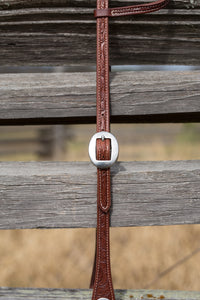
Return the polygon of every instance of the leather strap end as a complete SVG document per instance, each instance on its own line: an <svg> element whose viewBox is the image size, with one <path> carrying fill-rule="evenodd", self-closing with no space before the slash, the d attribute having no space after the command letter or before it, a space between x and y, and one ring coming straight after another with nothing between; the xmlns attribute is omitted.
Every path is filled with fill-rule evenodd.
<svg viewBox="0 0 200 300"><path fill-rule="evenodd" d="M160 9L165 7L169 2L169 0L158 0L153 2L145 4L128 6L124 7L109 8L103 9L96 9L94 12L94 14L95 18L108 17L115 17L133 15L144 14L156 11Z"/></svg>

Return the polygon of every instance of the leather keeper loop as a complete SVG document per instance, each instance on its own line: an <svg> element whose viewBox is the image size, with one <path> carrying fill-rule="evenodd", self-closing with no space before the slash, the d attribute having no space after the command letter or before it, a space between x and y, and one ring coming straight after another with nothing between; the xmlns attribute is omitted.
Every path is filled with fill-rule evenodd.
<svg viewBox="0 0 200 300"><path fill-rule="evenodd" d="M111 16L109 7L108 9L95 9L94 12L94 16L95 18L104 17L110 17Z"/></svg>

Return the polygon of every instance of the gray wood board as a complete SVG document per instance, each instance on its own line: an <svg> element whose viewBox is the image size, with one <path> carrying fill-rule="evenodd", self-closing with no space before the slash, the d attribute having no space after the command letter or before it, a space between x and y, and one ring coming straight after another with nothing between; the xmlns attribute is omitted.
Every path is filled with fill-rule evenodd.
<svg viewBox="0 0 200 300"><path fill-rule="evenodd" d="M45 8L40 9L36 8L9 10L4 10L0 12L0 66L8 65L13 66L29 65L42 66L60 66L72 64L86 64L95 65L96 61L96 21L93 16L93 9L87 8ZM200 10L196 8L192 9L188 2L190 9L164 9L159 12L142 16L110 19L110 64L175 64L200 65L200 42L199 38L200 26Z"/></svg>
<svg viewBox="0 0 200 300"><path fill-rule="evenodd" d="M0 228L4 229L19 228L56 228L79 227L96 227L96 168L88 162L77 163L65 162L44 162L38 163L22 162L0 162ZM111 215L111 226L135 226L158 225L191 224L200 223L200 161L170 161L168 162L131 162L117 163L112 169L112 193L113 203Z"/></svg>
<svg viewBox="0 0 200 300"><path fill-rule="evenodd" d="M84 72L82 73L56 73L0 74L0 124L23 124L28 125L36 123L42 124L49 123L88 123L95 122L96 110L96 88L95 73L91 72ZM184 72L164 71L145 71L141 72L113 72L110 77L111 89L111 122L117 122L191 122L200 121L200 71L188 71Z"/></svg>
<svg viewBox="0 0 200 300"><path fill-rule="evenodd" d="M31 300L35 299L40 300L44 299L49 300L61 299L70 300L90 300L92 296L92 290L84 290L54 289L36 289L4 288L0 288L0 296L2 299L9 300L24 299ZM115 290L115 294L116 300L128 300L133 299L138 300L142 299L145 300L154 299L177 300L200 300L200 292L190 291L191 292L183 291L176 291L154 290Z"/></svg>
<svg viewBox="0 0 200 300"><path fill-rule="evenodd" d="M69 6L69 1L67 0L1 0L0 5L0 9L8 9L32 7L64 7ZM200 5L199 1L181 0L175 0L170 2L167 7L180 8L199 8L200 6ZM111 0L109 2L111 6L116 6L129 5L141 3L145 3L145 0ZM71 0L70 2L70 6L81 7L92 6L93 8L96 4L95 0L89 1L91 0Z"/></svg>

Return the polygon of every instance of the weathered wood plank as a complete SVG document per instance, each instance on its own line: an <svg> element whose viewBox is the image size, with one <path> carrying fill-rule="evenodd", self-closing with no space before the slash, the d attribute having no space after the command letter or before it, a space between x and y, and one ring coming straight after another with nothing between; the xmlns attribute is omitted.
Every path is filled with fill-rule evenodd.
<svg viewBox="0 0 200 300"><path fill-rule="evenodd" d="M40 300L44 299L49 300L61 299L70 300L90 300L92 295L92 290L85 290L51 289L31 289L9 288L0 288L0 297L3 297L4 300L8 300L23 299L31 300L35 299ZM188 292L186 291L176 291L154 290L115 290L116 300L127 300L134 299L138 300L142 299L145 300L154 299L177 300L200 300L200 293L193 291Z"/></svg>
<svg viewBox="0 0 200 300"><path fill-rule="evenodd" d="M67 0L1 0L0 5L0 9L12 9L17 8L36 7L64 7L69 6L69 1ZM199 1L181 0L174 0L169 3L169 7L180 8L199 8L200 6L200 5ZM142 0L111 0L109 5L115 6L130 5L136 3L143 3L146 1ZM90 1L88 0L71 0L70 5L75 7L79 6L81 7L90 6L94 7L96 4L95 0Z"/></svg>
<svg viewBox="0 0 200 300"><path fill-rule="evenodd" d="M87 162L77 163L65 163L67 162L50 163L46 162L42 163L2 162L0 166L0 228L4 229L15 228L35 228L94 227L96 224L96 168ZM119 163L112 168L112 180L113 208L111 218L111 226L130 226L163 225L200 223L200 161L174 161L172 162L133 162Z"/></svg>
<svg viewBox="0 0 200 300"><path fill-rule="evenodd" d="M95 121L96 111L96 105L95 96L96 90L95 73L90 72L86 73L74 73L8 74L0 74L0 124L12 124L57 123L61 122L68 123L89 123ZM146 71L142 72L111 72L111 122L118 122L191 122L200 121L200 71L175 72L159 71L151 72Z"/></svg>
<svg viewBox="0 0 200 300"><path fill-rule="evenodd" d="M72 64L88 64L95 65L96 48L95 44L96 40L96 21L93 16L93 9L87 8L45 8L40 9L34 8L30 9L8 10L4 10L0 12L0 62L1 66L10 65L25 65L60 66ZM200 65L200 42L199 38L200 26L200 9L191 9L183 10L165 9L159 12L148 15L115 19L110 19L110 64L177 64Z"/></svg>

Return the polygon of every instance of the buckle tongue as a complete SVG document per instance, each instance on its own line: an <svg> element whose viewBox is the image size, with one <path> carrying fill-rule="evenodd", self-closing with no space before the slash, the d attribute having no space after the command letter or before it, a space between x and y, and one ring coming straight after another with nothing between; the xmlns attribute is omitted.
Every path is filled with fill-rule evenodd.
<svg viewBox="0 0 200 300"><path fill-rule="evenodd" d="M88 150L89 152L89 156L91 160L91 161L97 168L106 169L112 166L117 160L119 152L118 145L118 143L115 137L111 133L104 131L100 131L102 132L95 133L92 137L90 141ZM111 140L111 156L110 160L97 160L96 157L96 140L98 139L102 139L102 141L106 138Z"/></svg>

